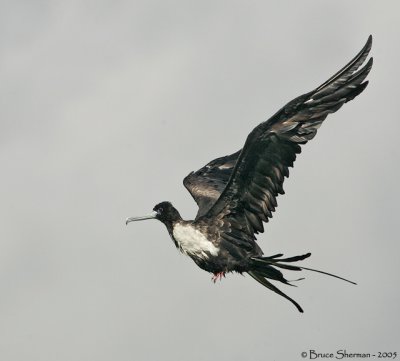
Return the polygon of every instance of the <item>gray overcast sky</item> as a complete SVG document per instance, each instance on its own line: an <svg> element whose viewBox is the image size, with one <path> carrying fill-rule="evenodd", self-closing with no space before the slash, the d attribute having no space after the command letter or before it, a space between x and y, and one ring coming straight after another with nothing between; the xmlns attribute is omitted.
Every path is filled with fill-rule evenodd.
<svg viewBox="0 0 400 361"><path fill-rule="evenodd" d="M397 229L399 210L398 88L400 44L399 1L278 1L75 1L1 1L0 6L0 192L0 359L9 361L142 360L301 360L301 351L335 352L339 349L355 352L399 351L399 243ZM302 305L306 313L300 315L290 303L262 287L247 276L230 275L217 285L188 258L177 253L162 223L148 221L124 227L125 217L148 213L157 202L170 199L186 219L194 218L197 207L181 184L184 176L214 158L239 150L251 128L266 119L291 99L318 86L350 60L360 49L370 33L375 37L372 51L375 61L367 91L326 120L315 139L305 147L285 185L286 195L278 198L279 208L258 241L267 255L280 252L293 256L310 250L313 256L303 264L332 272L359 282L356 287L318 274L302 273L306 278L296 288L280 287Z"/></svg>

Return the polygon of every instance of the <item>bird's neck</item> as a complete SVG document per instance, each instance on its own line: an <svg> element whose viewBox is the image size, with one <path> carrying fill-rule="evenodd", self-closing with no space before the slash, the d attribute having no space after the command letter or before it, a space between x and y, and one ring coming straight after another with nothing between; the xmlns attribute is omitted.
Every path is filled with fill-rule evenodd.
<svg viewBox="0 0 400 361"><path fill-rule="evenodd" d="M171 237L173 237L173 230L176 224L184 222L182 218L179 216L180 217L172 220L164 220L163 222L167 229Z"/></svg>
<svg viewBox="0 0 400 361"><path fill-rule="evenodd" d="M186 223L188 223L181 218L173 221L169 221L163 222L165 225L171 238L173 241L176 247L179 249L179 243L177 239L175 238L174 233L174 228L178 225Z"/></svg>

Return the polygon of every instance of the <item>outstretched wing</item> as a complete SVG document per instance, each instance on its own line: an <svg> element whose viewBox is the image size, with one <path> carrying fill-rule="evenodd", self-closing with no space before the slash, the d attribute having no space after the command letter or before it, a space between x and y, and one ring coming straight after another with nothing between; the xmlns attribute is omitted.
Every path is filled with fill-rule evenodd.
<svg viewBox="0 0 400 361"><path fill-rule="evenodd" d="M184 178L183 183L184 185L198 204L199 208L196 218L200 217L206 213L216 201L219 197L227 184L235 165L241 151L241 150L230 155L218 158L210 162L196 172L192 172Z"/></svg>
<svg viewBox="0 0 400 361"><path fill-rule="evenodd" d="M204 216L196 220L200 223L215 224L215 231L219 231L221 238L249 250L255 247L255 234L263 231L263 223L268 221L277 205L276 197L284 192L282 187L284 178L289 176L289 167L293 166L296 156L301 150L300 145L306 143L314 137L319 127L328 114L335 112L345 103L351 100L362 92L366 87L369 81L364 81L372 66L372 58L359 70L360 66L365 62L372 45L371 35L360 53L347 65L327 81L316 89L293 100L286 105L267 121L260 124L250 133L240 154L226 186L218 199Z"/></svg>

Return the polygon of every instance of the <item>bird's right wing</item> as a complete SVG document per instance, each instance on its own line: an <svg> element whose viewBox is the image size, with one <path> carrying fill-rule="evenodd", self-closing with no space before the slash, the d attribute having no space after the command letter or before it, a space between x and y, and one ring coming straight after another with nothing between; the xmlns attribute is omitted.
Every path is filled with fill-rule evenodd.
<svg viewBox="0 0 400 361"><path fill-rule="evenodd" d="M204 222L210 227L214 226L215 232L219 232L219 238L244 249L250 250L255 248L255 234L264 231L263 222L268 221L276 207L276 198L279 193L283 195L283 181L289 174L288 168L293 166L296 156L301 150L300 146L306 143L314 137L319 127L329 114L337 111L345 103L351 100L362 92L366 87L369 81L364 81L372 66L372 57L362 69L358 69L363 65L373 44L371 35L364 47L354 59L327 81L314 90L293 100L286 105L267 121L260 124L250 133L240 154L226 186L218 199L204 216L197 219L198 224Z"/></svg>

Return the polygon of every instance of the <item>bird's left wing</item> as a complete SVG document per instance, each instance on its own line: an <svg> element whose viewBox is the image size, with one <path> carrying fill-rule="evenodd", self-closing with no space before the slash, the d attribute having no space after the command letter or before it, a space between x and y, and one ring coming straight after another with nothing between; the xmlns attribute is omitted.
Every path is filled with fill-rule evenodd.
<svg viewBox="0 0 400 361"><path fill-rule="evenodd" d="M267 222L277 205L276 198L279 194L283 194L283 181L289 174L288 168L293 166L296 156L301 150L300 145L305 144L315 136L318 128L329 113L335 112L345 103L351 100L362 92L368 84L365 80L372 66L372 58L359 70L360 66L365 62L372 44L371 35L364 47L354 59L326 82L314 90L297 98L290 102L269 119L258 126L250 133L240 154L226 186L219 198L205 214L195 221L199 223L205 222L211 226L215 225L215 231L220 233L220 238L249 250L256 248L255 234L264 231L262 222Z"/></svg>
<svg viewBox="0 0 400 361"><path fill-rule="evenodd" d="M199 207L196 219L200 217L206 213L216 201L219 197L227 184L235 165L241 151L239 151L230 155L218 158L210 162L196 172L192 172L184 178L183 183L194 199Z"/></svg>

